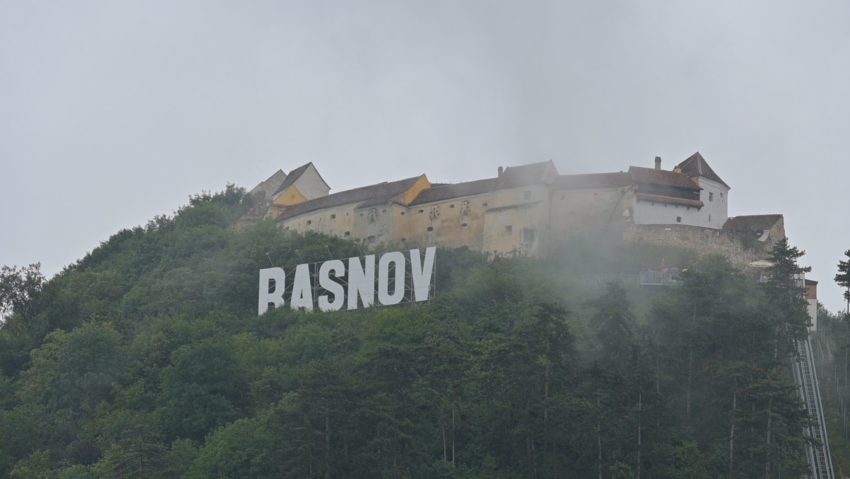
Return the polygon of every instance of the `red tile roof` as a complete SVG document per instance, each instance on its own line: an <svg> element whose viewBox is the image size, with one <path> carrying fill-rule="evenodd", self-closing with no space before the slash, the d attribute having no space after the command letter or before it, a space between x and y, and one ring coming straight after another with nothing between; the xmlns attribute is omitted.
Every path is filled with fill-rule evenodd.
<svg viewBox="0 0 850 479"><path fill-rule="evenodd" d="M642 193L636 193L637 200L680 205L700 208L705 205L702 201L670 196L652 194Z"/></svg>
<svg viewBox="0 0 850 479"><path fill-rule="evenodd" d="M634 183L668 186L685 189L700 190L700 186L686 175L679 173L669 171L647 168L631 166L629 169L629 175Z"/></svg>

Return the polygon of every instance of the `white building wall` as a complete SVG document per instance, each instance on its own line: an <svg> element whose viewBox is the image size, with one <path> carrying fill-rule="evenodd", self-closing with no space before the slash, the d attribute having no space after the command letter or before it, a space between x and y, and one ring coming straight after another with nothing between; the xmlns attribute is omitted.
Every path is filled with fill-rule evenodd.
<svg viewBox="0 0 850 479"><path fill-rule="evenodd" d="M728 194L729 190L726 186L703 177L694 178L702 189L700 192L700 200L705 204L700 212L699 226L717 229L721 229L728 218Z"/></svg>
<svg viewBox="0 0 850 479"><path fill-rule="evenodd" d="M728 218L728 188L721 184L704 178L698 178L698 183L702 189L700 193L700 199L704 205L701 209L679 205L675 205L657 202L637 201L634 210L634 223L647 225L660 224L679 224L716 229L721 229Z"/></svg>
<svg viewBox="0 0 850 479"><path fill-rule="evenodd" d="M694 207L655 202L637 200L633 212L633 220L634 224L642 225L667 224L679 224L695 226L704 226L699 210Z"/></svg>

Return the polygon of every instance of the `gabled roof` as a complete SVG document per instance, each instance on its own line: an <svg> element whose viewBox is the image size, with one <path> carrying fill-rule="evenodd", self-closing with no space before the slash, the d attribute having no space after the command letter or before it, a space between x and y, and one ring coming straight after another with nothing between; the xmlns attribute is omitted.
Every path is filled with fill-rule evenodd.
<svg viewBox="0 0 850 479"><path fill-rule="evenodd" d="M628 173L634 183L668 186L685 189L696 190L700 190L700 186L686 175L669 171L640 167L631 166Z"/></svg>
<svg viewBox="0 0 850 479"><path fill-rule="evenodd" d="M759 233L770 229L783 219L783 215L779 214L769 214L767 215L756 215L738 216L729 218L723 226L723 231L740 232L755 232Z"/></svg>
<svg viewBox="0 0 850 479"><path fill-rule="evenodd" d="M500 188L508 188L528 185L538 183L547 183L559 174L553 162L550 160L543 162L535 163L519 166L507 167L498 178Z"/></svg>
<svg viewBox="0 0 850 479"><path fill-rule="evenodd" d="M280 186L286 179L287 175L281 170L278 170L268 178L254 187L249 193L249 194L253 195L261 191L265 192L267 198L271 197L276 192Z"/></svg>
<svg viewBox="0 0 850 479"><path fill-rule="evenodd" d="M290 171L284 181L273 194L274 196L290 187L294 183L312 166L321 180L329 190L331 188L322 177L311 161Z"/></svg>
<svg viewBox="0 0 850 479"><path fill-rule="evenodd" d="M614 173L582 174L566 175L559 175L553 182L553 187L563 189L607 188L615 188L628 186L633 183L629 174L624 172L616 172Z"/></svg>
<svg viewBox="0 0 850 479"><path fill-rule="evenodd" d="M321 209L339 206L347 204L359 204L367 202L371 205L391 202L393 198L407 191L415 185L418 180L425 175L418 176L392 182L385 182L336 193L304 202L287 208L277 219L279 221Z"/></svg>
<svg viewBox="0 0 850 479"><path fill-rule="evenodd" d="M434 185L430 188L423 190L410 204L415 205L466 196L470 196L484 193L498 189L498 179L494 178L451 184L442 184Z"/></svg>
<svg viewBox="0 0 850 479"><path fill-rule="evenodd" d="M703 177L721 184L729 188L730 188L713 170L699 152L696 152L677 166L683 173L692 178L697 177Z"/></svg>
<svg viewBox="0 0 850 479"><path fill-rule="evenodd" d="M547 183L558 176L554 163L549 161L517 166L507 167L499 177L452 184L432 184L431 188L423 190L410 204L417 205L459 197L475 195L497 190L524 186L541 183Z"/></svg>

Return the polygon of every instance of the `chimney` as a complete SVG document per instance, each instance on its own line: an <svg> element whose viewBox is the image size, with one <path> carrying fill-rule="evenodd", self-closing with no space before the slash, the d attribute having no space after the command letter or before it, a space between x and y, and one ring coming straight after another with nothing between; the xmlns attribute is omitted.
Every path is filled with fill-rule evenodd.
<svg viewBox="0 0 850 479"><path fill-rule="evenodd" d="M654 161L655 163L655 170L661 170L661 158L660 156L656 156Z"/></svg>
<svg viewBox="0 0 850 479"><path fill-rule="evenodd" d="M503 167L501 166L499 166L497 170L497 177L501 177L503 172Z"/></svg>

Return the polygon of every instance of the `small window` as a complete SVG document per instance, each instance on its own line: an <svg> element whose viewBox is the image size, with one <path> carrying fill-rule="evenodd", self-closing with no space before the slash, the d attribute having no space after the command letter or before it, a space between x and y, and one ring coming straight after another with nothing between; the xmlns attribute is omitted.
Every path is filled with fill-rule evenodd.
<svg viewBox="0 0 850 479"><path fill-rule="evenodd" d="M312 222L311 220L307 220L306 224L309 225L313 224L312 223Z"/></svg>
<svg viewBox="0 0 850 479"><path fill-rule="evenodd" d="M401 215L405 215L405 211L401 211L400 213Z"/></svg>
<svg viewBox="0 0 850 479"><path fill-rule="evenodd" d="M433 232L433 228L432 226L428 226L427 229L427 231L431 232L432 230Z"/></svg>
<svg viewBox="0 0 850 479"><path fill-rule="evenodd" d="M336 214L331 214L330 217L331 219L335 219L336 218Z"/></svg>
<svg viewBox="0 0 850 479"><path fill-rule="evenodd" d="M467 228L468 227L468 223L463 223L460 225L464 228Z"/></svg>
<svg viewBox="0 0 850 479"><path fill-rule="evenodd" d="M723 198L724 197L724 193L722 192L720 192L720 198Z"/></svg>
<svg viewBox="0 0 850 479"><path fill-rule="evenodd" d="M712 217L710 214L708 217L708 221L711 222Z"/></svg>
<svg viewBox="0 0 850 479"><path fill-rule="evenodd" d="M402 243L403 242L406 242L407 240L407 238L401 238Z"/></svg>
<svg viewBox="0 0 850 479"><path fill-rule="evenodd" d="M507 235L512 234L512 225L506 225L504 229L504 233Z"/></svg>
<svg viewBox="0 0 850 479"><path fill-rule="evenodd" d="M676 218L676 222L679 223L683 222L682 221L682 217L681 216L677 216Z"/></svg>
<svg viewBox="0 0 850 479"><path fill-rule="evenodd" d="M450 208L454 208L456 206L454 204L450 204L449 206Z"/></svg>
<svg viewBox="0 0 850 479"><path fill-rule="evenodd" d="M483 202L485 203L482 203L483 208L484 207L488 207L488 203L487 202Z"/></svg>
<svg viewBox="0 0 850 479"><path fill-rule="evenodd" d="M533 243L536 237L536 230L533 228L524 228L522 231L523 238L523 242L528 243Z"/></svg>
<svg viewBox="0 0 850 479"><path fill-rule="evenodd" d="M382 209L382 213L386 213L386 209Z"/></svg>
<svg viewBox="0 0 850 479"><path fill-rule="evenodd" d="M343 236L346 237L350 237L350 231L346 231Z"/></svg>
<svg viewBox="0 0 850 479"><path fill-rule="evenodd" d="M532 196L531 193L531 191L525 191L524 190L523 195L524 200L530 200Z"/></svg>
<svg viewBox="0 0 850 479"><path fill-rule="evenodd" d="M419 209L418 212L420 213L424 213L424 209Z"/></svg>
<svg viewBox="0 0 850 479"><path fill-rule="evenodd" d="M368 236L367 240L369 244L374 244L376 241L376 237L373 235L369 235L371 236Z"/></svg>
<svg viewBox="0 0 850 479"><path fill-rule="evenodd" d="M713 192L709 192L709 201L713 201Z"/></svg>

